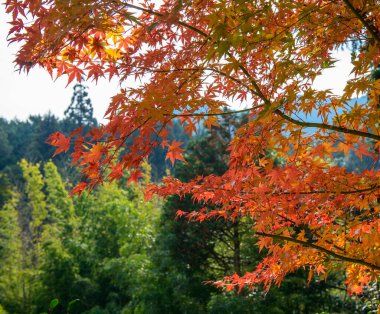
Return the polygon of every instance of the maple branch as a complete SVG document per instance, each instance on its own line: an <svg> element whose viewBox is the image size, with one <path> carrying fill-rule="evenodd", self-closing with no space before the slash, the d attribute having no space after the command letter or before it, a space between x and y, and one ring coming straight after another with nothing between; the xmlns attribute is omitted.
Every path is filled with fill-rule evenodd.
<svg viewBox="0 0 380 314"><path fill-rule="evenodd" d="M296 222L289 218L280 214L278 214L276 215L283 219L287 221L292 223L293 225L293 227L300 227ZM323 239L325 242L331 245L333 245L333 247L345 253L345 249L342 248L334 244L332 241ZM314 235L320 239L322 239L322 237L318 232L317 230L310 230L312 235L314 236ZM305 227L301 229L306 232L307 230Z"/></svg>
<svg viewBox="0 0 380 314"><path fill-rule="evenodd" d="M257 106L256 106L245 109L235 111L231 111L216 113L198 113L180 114L164 114L164 116L170 116L174 118L177 117L191 117L196 116L201 117L214 116L218 116L234 114L245 112L246 112L263 107L265 105L259 105Z"/></svg>
<svg viewBox="0 0 380 314"><path fill-rule="evenodd" d="M294 119L284 113L278 109L272 111L286 120L294 124L304 127L309 127L307 128L313 127L321 129L326 129L354 135L361 136L367 138L371 138L376 140L380 140L380 135L375 134L361 131L357 130L349 129L343 127L331 125L323 123L305 122ZM256 81L244 66L237 61L230 53L226 53L237 63L239 67L242 71L249 79L255 90L255 95L261 98L264 102L266 107L270 108L271 102L263 93L258 85Z"/></svg>
<svg viewBox="0 0 380 314"><path fill-rule="evenodd" d="M256 95L263 100L266 106L269 107L271 104L270 100L263 94L261 90L256 81L244 66L229 52L225 53L236 63L241 71L249 78L250 82L253 86L254 87L254 91L253 92L251 88L248 89L251 91Z"/></svg>
<svg viewBox="0 0 380 314"><path fill-rule="evenodd" d="M380 43L380 37L379 32L375 26L367 21L366 20L362 14L362 12L354 7L352 3L348 0L343 0L343 1L346 5L357 17L363 24L368 30L372 35L377 42Z"/></svg>
<svg viewBox="0 0 380 314"><path fill-rule="evenodd" d="M311 243L299 240L299 239L283 236L282 235L270 234L262 232L256 232L257 235L266 237L270 237L274 239L280 240L287 241L299 244L303 246L309 247L325 253L338 259L344 261L357 264L361 264L362 265L370 268L374 270L380 271L380 266L375 264L370 263L363 260L346 256L338 254L332 251L318 245Z"/></svg>
<svg viewBox="0 0 380 314"><path fill-rule="evenodd" d="M252 90L252 89L245 85L239 80L230 76L225 73L215 69L211 69L211 70L231 79L247 88L252 92L258 96L263 99L261 96L265 96L261 93L261 91L257 85L256 82L251 82L256 88L257 86L256 92ZM192 30L202 36L209 40L210 39L212 39L210 35L203 31L187 23L181 21L177 21L178 24ZM134 5L130 4L123 4L127 7L133 8L159 17L164 17L164 14L148 9ZM234 60L239 66L239 67L244 73L249 75L248 71L242 66L230 52L225 53ZM257 92L258 94L255 93Z"/></svg>
<svg viewBox="0 0 380 314"><path fill-rule="evenodd" d="M279 195L277 196L284 195L303 195L322 194L338 194L347 195L359 193L370 192L375 190L379 188L380 186L376 185L371 186L371 187L363 189L357 189L350 191L327 191L329 190L323 191L311 191L291 192L281 192L269 193L272 195Z"/></svg>
<svg viewBox="0 0 380 314"><path fill-rule="evenodd" d="M164 17L165 15L156 11L138 6L132 4L124 3L123 6L131 8L141 11L160 17ZM211 38L208 34L197 28L187 23L181 21L177 21L178 24L192 30L197 33L204 37L208 38L206 39L211 39Z"/></svg>
<svg viewBox="0 0 380 314"><path fill-rule="evenodd" d="M331 130L354 135L361 136L367 138L371 138L376 140L380 140L380 136L375 134L361 131L357 130L349 129L343 127L331 125L323 123L305 122L294 119L284 113L280 109L275 109L273 112L280 116L284 119L294 124L304 127L315 127L315 128ZM270 108L271 102L263 93L258 85L256 81L248 71L231 53L227 52L227 55L231 57L238 65L238 66L242 71L249 79L255 90L255 94L263 100L267 108Z"/></svg>
<svg viewBox="0 0 380 314"><path fill-rule="evenodd" d="M313 127L317 128L322 129L337 131L337 132L350 134L360 136L367 138L371 138L376 140L380 140L380 136L375 134L361 131L357 130L349 129L344 127L331 125L323 123L307 122L300 121L292 118L284 113L278 109L277 109L273 111L274 113L280 116L284 119L294 124L304 127Z"/></svg>

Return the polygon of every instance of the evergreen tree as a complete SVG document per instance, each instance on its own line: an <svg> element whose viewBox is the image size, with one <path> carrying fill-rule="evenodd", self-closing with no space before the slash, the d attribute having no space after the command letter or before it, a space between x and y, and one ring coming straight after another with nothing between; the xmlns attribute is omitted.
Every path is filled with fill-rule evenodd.
<svg viewBox="0 0 380 314"><path fill-rule="evenodd" d="M10 160L12 152L13 154L13 149L11 144L9 141L8 134L4 128L4 121L0 122L0 170L2 170L7 164Z"/></svg>
<svg viewBox="0 0 380 314"><path fill-rule="evenodd" d="M0 172L0 208L4 207L3 206L11 196L11 190L10 181L6 173L4 173Z"/></svg>
<svg viewBox="0 0 380 314"><path fill-rule="evenodd" d="M70 131L81 126L87 126L96 125L96 121L93 115L93 109L91 101L88 94L87 87L80 83L77 83L73 89L73 94L70 105L64 112L66 121L65 125Z"/></svg>
<svg viewBox="0 0 380 314"><path fill-rule="evenodd" d="M32 142L33 128L31 121L20 121L16 119L9 121L4 119L0 119L0 124L2 129L6 132L8 141L12 148L12 153L8 157L7 161L6 166L15 165L23 158L27 158L27 151L30 143Z"/></svg>
<svg viewBox="0 0 380 314"><path fill-rule="evenodd" d="M27 292L26 307L24 313L35 313L36 309L36 299L41 288L41 282L39 279L39 270L41 254L42 254L41 240L48 214L46 206L46 197L44 193L44 179L40 169L40 165L28 163L26 160L22 160L19 164L22 170L24 181L25 181L23 189L24 196L19 204L18 209L20 217L20 222L22 230L23 250L23 255L24 269L28 272L25 276L27 283L24 288Z"/></svg>
<svg viewBox="0 0 380 314"><path fill-rule="evenodd" d="M62 130L62 128L58 119L58 118L49 112L49 113L42 116L30 116L29 120L32 126L32 137L31 141L28 146L28 155L23 157L30 162L34 163L41 162L45 162L52 158L54 151L54 149L49 145L46 142L49 136L58 130ZM60 161L64 158L58 157L55 161Z"/></svg>

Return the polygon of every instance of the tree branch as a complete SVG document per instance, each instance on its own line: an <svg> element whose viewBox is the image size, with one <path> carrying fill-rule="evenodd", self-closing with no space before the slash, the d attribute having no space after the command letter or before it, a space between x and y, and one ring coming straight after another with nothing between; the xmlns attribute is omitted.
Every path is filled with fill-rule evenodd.
<svg viewBox="0 0 380 314"><path fill-rule="evenodd" d="M124 6L148 13L159 17L164 17L165 15L163 14L150 9L145 8L138 6L132 4L124 3ZM177 21L178 24L192 30L202 36L208 38L206 39L211 39L211 38L208 34L197 28L187 23L181 21Z"/></svg>
<svg viewBox="0 0 380 314"><path fill-rule="evenodd" d="M293 238L280 235L268 234L269 233L260 232L256 232L257 235L266 237L270 237L274 239L280 240L287 241L299 244L303 246L309 247L325 253L328 255L332 256L340 260L365 266L374 270L380 271L380 266L375 264L370 263L363 260L346 256L338 254L325 248L315 244L303 241Z"/></svg>
<svg viewBox="0 0 380 314"><path fill-rule="evenodd" d="M377 42L380 43L380 37L379 32L374 25L365 20L364 16L361 14L360 10L356 9L353 5L349 0L343 0L343 1L346 5L358 18L368 30L372 35Z"/></svg>
<svg viewBox="0 0 380 314"><path fill-rule="evenodd" d="M275 195L279 196L284 195L304 195L323 194L338 194L347 195L361 193L370 192L375 190L379 188L380 186L376 185L363 189L359 189L348 191L328 191L330 190L322 191L310 191L290 192L280 192L270 193L271 195Z"/></svg>
<svg viewBox="0 0 380 314"><path fill-rule="evenodd" d="M263 107L263 105L259 105L259 106L252 107L245 109L235 111L231 111L216 113L198 113L180 114L164 114L164 116L170 116L174 118L177 117L191 117L196 116L200 117L215 116L220 116L234 114L245 112L246 112Z"/></svg>
<svg viewBox="0 0 380 314"><path fill-rule="evenodd" d="M304 127L308 127L308 128L312 127L340 132L341 133L345 133L363 137L367 138L371 138L376 140L380 140L380 136L375 134L361 131L357 130L349 129L343 127L331 125L323 123L305 122L294 119L284 113L278 109L277 109L273 111L274 113L280 116L284 119L294 124Z"/></svg>

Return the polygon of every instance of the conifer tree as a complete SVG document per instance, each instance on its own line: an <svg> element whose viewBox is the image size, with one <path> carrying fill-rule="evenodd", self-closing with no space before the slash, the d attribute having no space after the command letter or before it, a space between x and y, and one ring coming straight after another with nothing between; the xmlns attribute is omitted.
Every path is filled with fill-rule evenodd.
<svg viewBox="0 0 380 314"><path fill-rule="evenodd" d="M96 124L96 120L93 116L93 108L91 100L88 94L87 87L81 83L77 83L73 89L73 95L71 99L71 102L68 108L64 112L66 120L68 121L72 129L77 128L83 125L85 126L94 125Z"/></svg>

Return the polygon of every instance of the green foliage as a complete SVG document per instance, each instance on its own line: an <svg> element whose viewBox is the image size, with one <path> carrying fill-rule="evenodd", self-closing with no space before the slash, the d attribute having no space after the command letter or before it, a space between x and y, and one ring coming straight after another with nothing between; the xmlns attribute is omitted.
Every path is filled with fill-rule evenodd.
<svg viewBox="0 0 380 314"><path fill-rule="evenodd" d="M44 165L44 179L46 187L46 201L47 207L49 214L50 221L60 224L64 223L66 224L72 217L74 209L73 204L73 200L69 196L61 177L56 166L51 162L49 162Z"/></svg>
<svg viewBox="0 0 380 314"><path fill-rule="evenodd" d="M0 314L7 314L9 313L4 310L4 309L1 305L0 303Z"/></svg>
<svg viewBox="0 0 380 314"><path fill-rule="evenodd" d="M31 225L33 236L33 238L40 236L42 230L42 226L47 216L46 202L45 199L46 197L42 190L44 186L44 181L39 169L40 165L38 164L34 165L30 164L25 160L20 161L20 166L23 171L23 176L25 180L25 192L28 198L32 213L32 218Z"/></svg>
<svg viewBox="0 0 380 314"><path fill-rule="evenodd" d="M29 117L30 124L31 130L31 137L30 141L27 146L27 155L22 157L29 161L35 163L41 161L48 161L54 153L54 149L46 143L46 139L53 133L62 128L61 124L57 117L49 113L43 116L33 116ZM62 157L58 160L62 163Z"/></svg>
<svg viewBox="0 0 380 314"><path fill-rule="evenodd" d="M24 269L24 257L22 253L23 249L22 236L22 231L19 225L17 208L20 196L16 193L12 193L12 197L8 201L2 208L0 212L0 290L0 304L2 305L0 313L4 312L15 313L22 313L22 310L26 308L22 305L27 296L23 287L27 280L27 273Z"/></svg>
<svg viewBox="0 0 380 314"><path fill-rule="evenodd" d="M146 203L139 185L130 185L127 189L119 187L116 183L105 184L91 195L78 198L69 198L68 193L56 166L51 161L45 164L41 173L39 164L33 165L22 159L20 165L24 181L21 191L6 202L0 213L0 249L1 253L0 286L0 304L11 313L35 313L46 311L48 304L55 303L48 312L57 313L70 307L70 313L119 313L124 306L133 310L139 307L140 296L146 293L146 286L140 284L150 276L151 266L149 254L154 244L160 204L158 200ZM141 184L149 184L150 166L146 164L143 171L145 176ZM59 300L58 306L54 300Z"/></svg>
<svg viewBox="0 0 380 314"><path fill-rule="evenodd" d="M0 171L0 208L4 205L7 200L11 197L11 186L10 181L8 177L5 173L1 173Z"/></svg>
<svg viewBox="0 0 380 314"><path fill-rule="evenodd" d="M9 143L8 135L5 129L4 128L3 123L0 123L0 170L6 165L13 152L13 148L10 142Z"/></svg>

